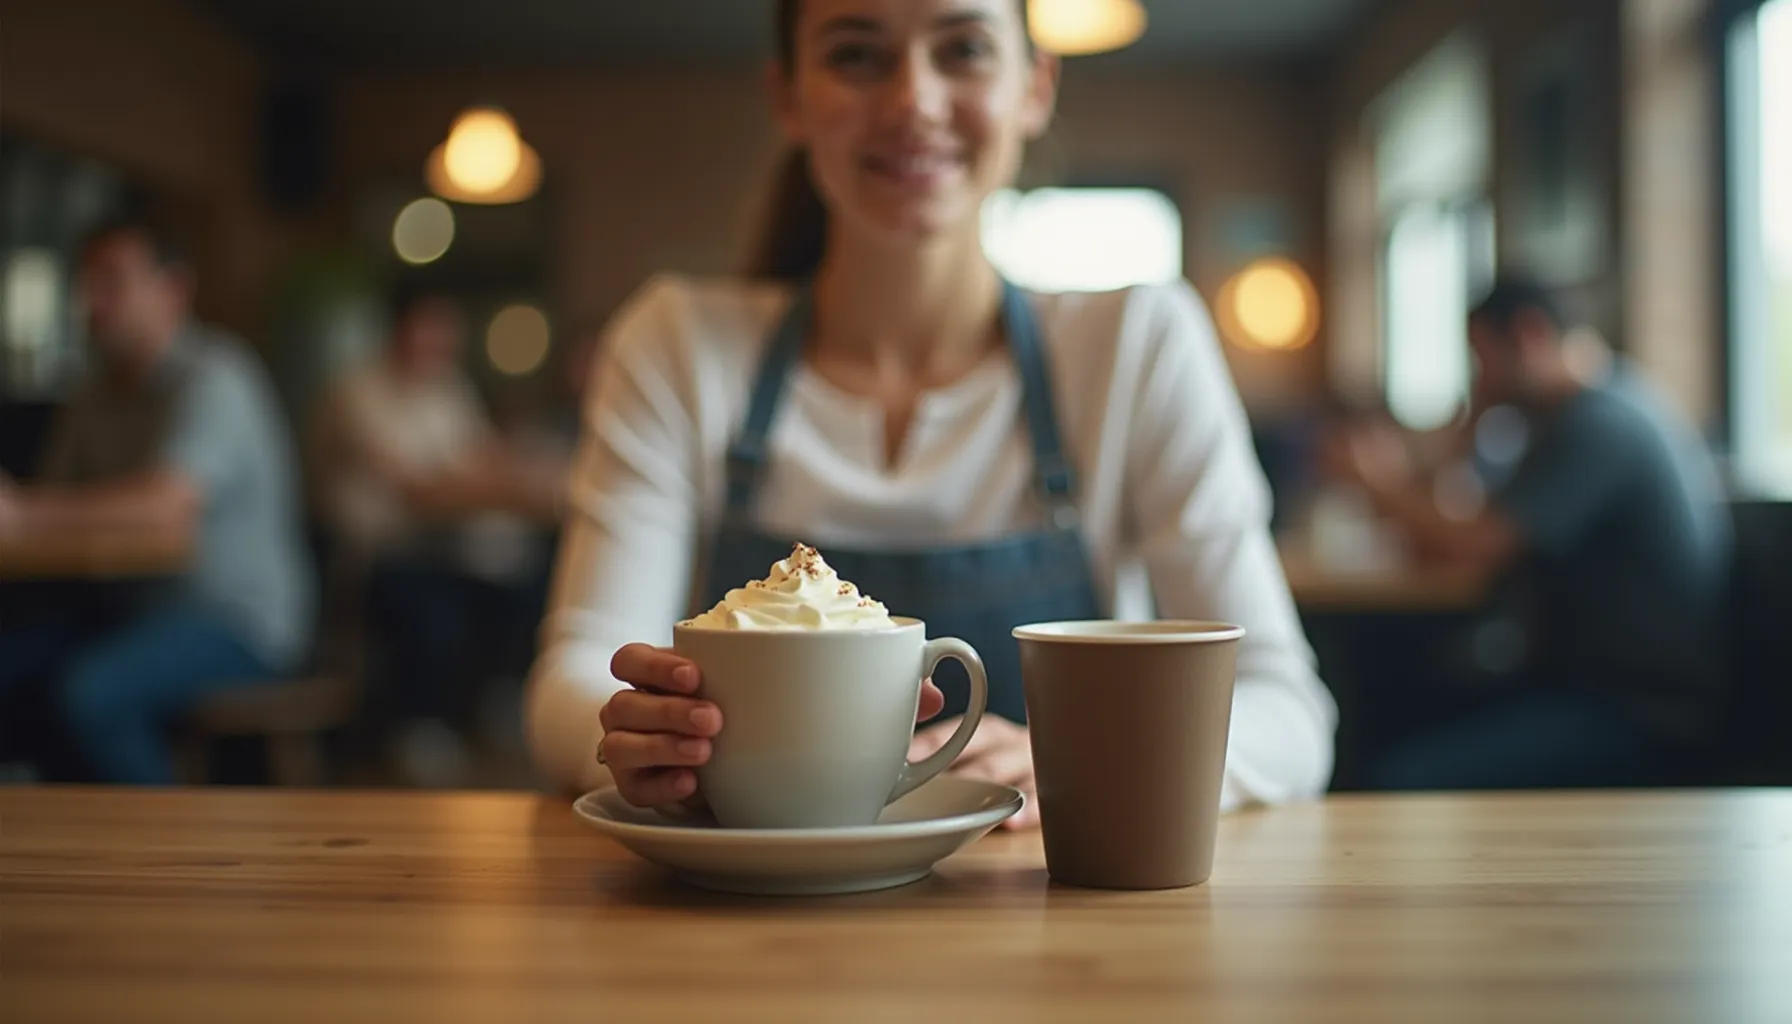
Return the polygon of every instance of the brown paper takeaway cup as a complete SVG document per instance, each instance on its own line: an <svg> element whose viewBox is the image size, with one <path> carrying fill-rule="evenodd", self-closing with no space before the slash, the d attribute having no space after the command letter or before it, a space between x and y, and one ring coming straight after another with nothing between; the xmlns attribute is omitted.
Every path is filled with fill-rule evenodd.
<svg viewBox="0 0 1792 1024"><path fill-rule="evenodd" d="M1211 873L1241 628L1217 623L1088 621L1036 624L1017 629L1048 870L1054 881L1076 886L1122 889L1166 889L1204 883Z"/></svg>

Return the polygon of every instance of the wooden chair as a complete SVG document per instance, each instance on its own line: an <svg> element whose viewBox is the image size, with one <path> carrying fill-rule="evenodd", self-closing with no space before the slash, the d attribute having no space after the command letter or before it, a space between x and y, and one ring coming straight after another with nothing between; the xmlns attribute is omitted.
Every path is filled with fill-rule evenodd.
<svg viewBox="0 0 1792 1024"><path fill-rule="evenodd" d="M344 677L324 675L285 681L255 683L219 693L196 706L184 723L183 766L190 782L201 785L209 780L209 752L214 741L237 737L263 737L267 744L268 769L272 783L283 786L318 786L326 783L324 736L350 723L355 713L357 689Z"/></svg>
<svg viewBox="0 0 1792 1024"><path fill-rule="evenodd" d="M1733 505L1736 539L1730 614L1732 683L1730 718L1724 746L1729 760L1720 783L1734 785L1792 785L1792 633L1787 626L1792 623L1792 502L1749 502Z"/></svg>
<svg viewBox="0 0 1792 1024"><path fill-rule="evenodd" d="M331 551L318 530L312 530L310 547L319 580L318 640L309 673L289 679L251 682L216 694L195 706L182 722L176 736L177 764L184 783L199 785L210 781L212 748L217 741L232 738L261 738L266 742L268 775L275 785L313 787L329 782L324 746L326 736L353 723L360 706L365 572L360 562L339 551Z"/></svg>

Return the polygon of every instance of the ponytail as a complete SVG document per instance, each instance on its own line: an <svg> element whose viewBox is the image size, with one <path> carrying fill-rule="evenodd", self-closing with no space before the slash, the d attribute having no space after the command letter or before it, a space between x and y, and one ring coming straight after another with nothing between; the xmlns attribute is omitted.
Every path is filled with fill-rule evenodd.
<svg viewBox="0 0 1792 1024"><path fill-rule="evenodd" d="M797 281L813 276L820 266L825 249L828 227L828 212L811 177L807 151L793 148L783 156L777 168L770 198L748 268L750 275L786 281Z"/></svg>
<svg viewBox="0 0 1792 1024"><path fill-rule="evenodd" d="M796 282L812 276L819 268L825 249L828 214L812 178L805 150L792 149L781 158L748 267L749 275ZM795 68L797 23L800 12L800 0L777 0L774 27L775 52L780 71L788 80Z"/></svg>

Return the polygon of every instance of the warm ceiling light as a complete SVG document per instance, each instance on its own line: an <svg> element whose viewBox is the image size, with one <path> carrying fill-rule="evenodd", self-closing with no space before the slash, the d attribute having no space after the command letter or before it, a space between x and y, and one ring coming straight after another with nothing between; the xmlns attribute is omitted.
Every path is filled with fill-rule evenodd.
<svg viewBox="0 0 1792 1024"><path fill-rule="evenodd" d="M441 258L451 246L455 232L455 223L452 209L440 199L426 197L409 202L395 218L392 233L392 244L397 255L407 263L415 265L427 264Z"/></svg>
<svg viewBox="0 0 1792 1024"><path fill-rule="evenodd" d="M542 172L538 154L520 137L513 118L494 106L468 109L457 118L446 141L431 152L426 167L426 178L431 189L438 195L458 202L492 204L516 202L529 197L538 189Z"/></svg>
<svg viewBox="0 0 1792 1024"><path fill-rule="evenodd" d="M1085 55L1121 49L1138 40L1147 28L1147 14L1139 0L1029 0L1028 14L1031 34L1036 44L1047 51L1063 55Z"/></svg>
<svg viewBox="0 0 1792 1024"><path fill-rule="evenodd" d="M489 192L503 185L516 173L521 161L521 143L514 121L503 111L492 108L477 108L463 113L454 124L445 145L445 166L450 179L456 186L475 192Z"/></svg>
<svg viewBox="0 0 1792 1024"><path fill-rule="evenodd" d="M490 322L486 334L486 354L493 367L507 376L525 376L537 370L545 361L551 345L551 329L545 314L537 307L527 304L513 304L499 311Z"/></svg>
<svg viewBox="0 0 1792 1024"><path fill-rule="evenodd" d="M1286 259L1272 258L1255 261L1233 276L1222 288L1217 310L1221 328L1226 337L1238 346L1282 351L1298 349L1310 343L1316 335L1319 321L1318 296L1311 280L1298 265Z"/></svg>

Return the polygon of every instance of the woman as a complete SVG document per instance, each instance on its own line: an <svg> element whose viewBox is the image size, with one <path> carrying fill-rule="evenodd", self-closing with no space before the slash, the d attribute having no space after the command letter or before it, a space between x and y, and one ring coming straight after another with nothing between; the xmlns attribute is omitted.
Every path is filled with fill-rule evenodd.
<svg viewBox="0 0 1792 1024"><path fill-rule="evenodd" d="M664 277L650 284L617 316L569 498L573 508L528 710L539 763L564 785L616 784L629 802L648 807L689 799L722 721L718 708L693 699L697 669L662 648L673 622L768 569L799 538L816 544L843 576L893 608L976 645L991 665L993 710L954 770L1031 790L1032 768L1010 628L1026 621L1096 617L1139 609L1143 579L1123 571L1142 562L1161 614L1244 624L1224 799L1229 806L1318 794L1329 777L1334 706L1316 676L1266 526L1270 502L1235 392L1200 300L1184 285L1093 295L1029 295L1004 284L979 246L982 201L1014 180L1026 142L1044 132L1053 109L1058 64L1029 45L1021 0L782 0L773 91L781 125L794 146L755 280L700 283ZM954 726L951 720L919 731L916 756L938 748ZM945 702L928 686L924 716Z"/></svg>

